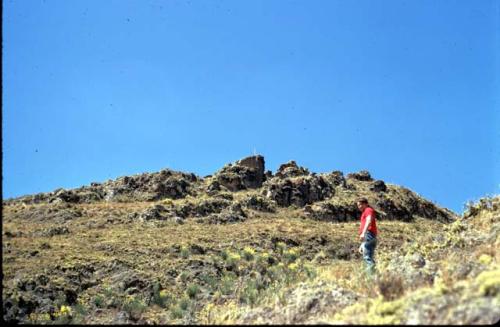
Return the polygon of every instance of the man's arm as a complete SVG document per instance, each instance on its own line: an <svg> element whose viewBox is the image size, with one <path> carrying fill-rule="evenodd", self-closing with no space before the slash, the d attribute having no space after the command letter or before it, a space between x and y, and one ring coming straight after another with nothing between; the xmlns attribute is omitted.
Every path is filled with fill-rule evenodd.
<svg viewBox="0 0 500 327"><path fill-rule="evenodd" d="M370 215L369 214L366 218L365 224L362 233L360 235L360 239L364 239L366 234L366 232L371 223L372 219L372 216Z"/></svg>

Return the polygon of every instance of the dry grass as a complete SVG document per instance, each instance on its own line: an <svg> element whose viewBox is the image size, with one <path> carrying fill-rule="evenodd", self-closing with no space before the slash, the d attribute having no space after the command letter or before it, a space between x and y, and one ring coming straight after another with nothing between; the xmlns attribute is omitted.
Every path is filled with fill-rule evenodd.
<svg viewBox="0 0 500 327"><path fill-rule="evenodd" d="M454 231L442 223L417 217L412 223L393 221L378 221L379 239L375 258L380 271L379 278L369 279L364 275L362 257L356 252L360 242L357 238L358 222L335 223L306 219L301 209L281 208L275 213L252 212L246 221L233 224L201 224L192 219L186 219L185 224L177 224L171 221L152 221L142 222L128 218L129 213L143 211L156 203L146 202L128 203L100 203L59 206L43 204L37 205L25 205L19 204L3 206L3 263L4 285L9 288L16 277L33 278L42 273L50 274L63 268L90 265L101 267L119 260L130 265L131 269L143 273L151 280L159 280L172 297L183 297L186 293L185 287L196 281L189 272L183 282L178 276L175 285L165 277L165 272L174 270L180 272L185 271L191 261L216 262L224 251L241 251L246 248L254 249L259 253L276 251L278 242L293 245L301 256L301 260L313 264L318 280L330 281L367 299L375 299L381 296L386 301L396 301L416 290L407 286L400 276L391 275L386 268L392 259L414 251L439 264L444 287L451 289L459 278L454 273L454 264L472 259L476 261L489 261L484 267L499 261L497 243L481 243L472 248L458 248L451 253L439 246L439 238L454 237L462 240L464 231ZM156 307L143 308L141 302L131 302L139 316L147 317L152 322L172 323L171 316L166 316ZM195 311L200 309L212 299L216 295L200 291L204 297L199 297L197 286L191 286L188 307ZM70 210L81 212L80 216L61 222L42 218L43 214L54 214L53 210ZM485 213L483 218L473 220L481 231L491 232L498 220L492 213ZM85 291L81 298L92 299L111 281L109 276L103 276L96 287ZM157 204L176 205L204 200L200 198L189 197L185 199L158 201ZM61 225L67 226L69 234L47 236L42 232ZM234 200L241 200L254 193L245 191L234 193ZM87 323L109 322L106 317L96 317L88 318ZM168 309L183 315L188 311L179 309L180 302ZM194 245L202 248L206 254L198 254L191 250ZM249 290L245 301L254 301L253 289ZM23 218L23 214L28 212L41 214L28 219ZM107 308L100 312L111 315L115 309ZM225 303L224 293L214 303Z"/></svg>

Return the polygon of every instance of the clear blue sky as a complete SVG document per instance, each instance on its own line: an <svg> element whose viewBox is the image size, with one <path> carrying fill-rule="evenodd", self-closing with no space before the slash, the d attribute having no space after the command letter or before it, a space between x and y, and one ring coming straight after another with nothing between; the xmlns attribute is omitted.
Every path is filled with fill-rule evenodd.
<svg viewBox="0 0 500 327"><path fill-rule="evenodd" d="M281 163L293 160L315 172L369 170L375 178L409 188L440 205L461 213L465 201L500 192L499 36L500 26L500 1L347 1L220 1L34 0L3 1L3 168L3 198L76 187L123 176L169 168L205 176L255 151L265 156L267 168L274 172Z"/></svg>

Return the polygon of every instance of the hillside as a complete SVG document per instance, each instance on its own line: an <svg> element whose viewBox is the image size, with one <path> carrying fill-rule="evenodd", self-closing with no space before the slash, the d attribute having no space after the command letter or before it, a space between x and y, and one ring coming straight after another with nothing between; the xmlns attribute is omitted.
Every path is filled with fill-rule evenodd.
<svg viewBox="0 0 500 327"><path fill-rule="evenodd" d="M373 179L368 171L346 174L339 171L316 174L292 161L284 164L274 173L266 170L263 156L252 156L227 165L212 175L203 177L167 169L157 172L124 177L71 190L62 189L3 201L2 220L3 319L10 322L31 323L138 324L202 323L206 324L237 323L491 323L499 320L500 285L497 254L500 207L500 197L487 198L469 206L467 212L460 216L425 199L408 189ZM380 242L377 251L378 274L371 280L364 275L356 237L359 217L355 199L366 196L379 215Z"/></svg>

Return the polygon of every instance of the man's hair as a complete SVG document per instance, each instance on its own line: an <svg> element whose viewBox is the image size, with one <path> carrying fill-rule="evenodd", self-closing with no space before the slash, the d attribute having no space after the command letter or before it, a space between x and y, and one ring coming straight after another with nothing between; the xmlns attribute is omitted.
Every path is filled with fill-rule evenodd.
<svg viewBox="0 0 500 327"><path fill-rule="evenodd" d="M358 198L357 202L359 203L368 205L368 200L366 198L362 197L360 198Z"/></svg>

